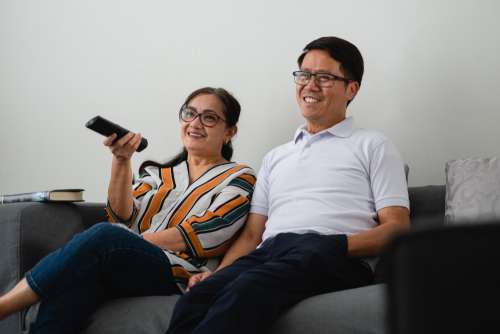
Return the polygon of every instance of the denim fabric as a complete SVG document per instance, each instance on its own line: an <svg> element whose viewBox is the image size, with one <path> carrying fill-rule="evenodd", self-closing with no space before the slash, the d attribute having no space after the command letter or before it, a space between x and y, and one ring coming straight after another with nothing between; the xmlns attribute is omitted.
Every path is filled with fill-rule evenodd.
<svg viewBox="0 0 500 334"><path fill-rule="evenodd" d="M373 283L373 273L361 260L347 258L347 237L343 235L329 235L282 233L267 241L258 249L246 256L242 257L229 266L217 272L202 282L197 284L186 294L179 299L175 307L167 334L208 333L264 333L284 310L298 302L313 295L339 290L352 288Z"/></svg>
<svg viewBox="0 0 500 334"><path fill-rule="evenodd" d="M113 298L155 295L164 295L179 294L180 292L173 278L169 261L161 249L128 230L106 223L100 223L77 235L63 247L50 254L40 261L26 276L29 286L42 298L36 322L31 328L30 333L76 333L85 327L90 314L102 303Z"/></svg>

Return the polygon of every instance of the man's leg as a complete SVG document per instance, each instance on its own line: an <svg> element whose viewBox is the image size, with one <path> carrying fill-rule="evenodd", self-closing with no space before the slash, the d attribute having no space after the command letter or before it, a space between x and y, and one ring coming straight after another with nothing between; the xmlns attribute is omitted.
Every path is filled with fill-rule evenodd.
<svg viewBox="0 0 500 334"><path fill-rule="evenodd" d="M284 310L301 300L315 294L344 289L369 284L372 280L371 270L356 260L351 260L346 257L347 245L347 239L345 235L325 236L313 234L300 235L287 233L276 237L271 252L271 258L266 262L242 273L233 281L225 286L214 298L213 304L203 320L192 332L197 334L208 333L264 333Z"/></svg>
<svg viewBox="0 0 500 334"><path fill-rule="evenodd" d="M76 236L65 246L47 256L25 276L31 287L42 299L35 324L31 328L31 333L70 333L77 332L84 326L90 314L105 300L123 296L135 296L180 293L172 277L169 261L161 249L144 240L140 237L122 228L103 222Z"/></svg>
<svg viewBox="0 0 500 334"><path fill-rule="evenodd" d="M268 258L268 254L266 244L262 247L248 255L241 258L236 261L231 265L215 273L203 281L197 284L187 293L179 299L175 307L167 334L186 334L191 333L196 326L203 320L212 304L215 300L214 298L218 292L244 272L256 266L265 262Z"/></svg>

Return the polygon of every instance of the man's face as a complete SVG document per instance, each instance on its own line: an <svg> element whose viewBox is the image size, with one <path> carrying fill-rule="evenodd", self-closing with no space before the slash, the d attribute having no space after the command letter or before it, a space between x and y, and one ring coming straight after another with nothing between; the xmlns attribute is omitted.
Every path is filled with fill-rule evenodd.
<svg viewBox="0 0 500 334"><path fill-rule="evenodd" d="M340 81L333 81L329 87L320 87L316 82L315 77L312 77L306 85L296 85L296 97L303 116L310 124L323 125L328 127L341 121L345 118L346 108L347 102L354 97L359 87L358 83L353 81L347 83ZM311 50L305 56L301 65L300 70L309 72L314 74L319 73L326 73L335 75L341 77L345 77L340 68L340 63L333 59L326 51L320 50Z"/></svg>

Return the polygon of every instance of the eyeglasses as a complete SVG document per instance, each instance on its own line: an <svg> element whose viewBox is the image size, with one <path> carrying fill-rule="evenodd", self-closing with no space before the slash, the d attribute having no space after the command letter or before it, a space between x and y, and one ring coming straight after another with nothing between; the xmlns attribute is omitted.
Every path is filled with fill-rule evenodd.
<svg viewBox="0 0 500 334"><path fill-rule="evenodd" d="M199 115L200 119L200 122L205 126L209 127L213 127L221 120L225 122L227 121L212 111L204 111L199 113L193 108L186 106L181 108L179 114L179 118L186 122L191 122L195 120Z"/></svg>
<svg viewBox="0 0 500 334"><path fill-rule="evenodd" d="M298 70L293 72L294 80L296 84L304 86L308 84L311 78L314 76L315 82L318 86L323 87L332 87L335 81L342 81L347 84L354 80L327 73L310 73L312 72Z"/></svg>

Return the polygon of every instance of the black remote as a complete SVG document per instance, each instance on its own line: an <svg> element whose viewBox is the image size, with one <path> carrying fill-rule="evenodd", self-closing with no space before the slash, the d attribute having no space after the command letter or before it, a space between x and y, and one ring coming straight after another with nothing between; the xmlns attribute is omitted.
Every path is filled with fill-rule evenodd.
<svg viewBox="0 0 500 334"><path fill-rule="evenodd" d="M96 116L88 121L85 125L88 128L100 134L105 136L109 136L114 133L118 134L116 140L126 135L130 131L104 118L100 116ZM148 143L147 139L143 137L139 146L137 149L137 152L141 152L143 150L147 147Z"/></svg>

